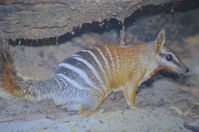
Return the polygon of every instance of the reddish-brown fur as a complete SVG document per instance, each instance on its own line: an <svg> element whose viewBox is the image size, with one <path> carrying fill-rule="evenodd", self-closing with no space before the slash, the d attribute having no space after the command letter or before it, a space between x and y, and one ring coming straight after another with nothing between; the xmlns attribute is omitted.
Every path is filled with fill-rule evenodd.
<svg viewBox="0 0 199 132"><path fill-rule="evenodd" d="M8 44L7 43L3 43L5 44L1 47L2 49L0 51L1 52L0 59L1 59L0 63L1 63L0 65L2 73L1 73L0 77L4 88L2 89L5 91L10 94L15 96L19 97L23 96L18 92L19 87L20 88L17 82L16 81L15 77L17 76L13 75L14 70L13 66L12 62L13 63L10 51L9 50Z"/></svg>

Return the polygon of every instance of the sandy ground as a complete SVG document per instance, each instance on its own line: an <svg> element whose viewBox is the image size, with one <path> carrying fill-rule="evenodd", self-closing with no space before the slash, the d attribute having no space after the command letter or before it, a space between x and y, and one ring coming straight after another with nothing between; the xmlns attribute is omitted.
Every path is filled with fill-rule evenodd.
<svg viewBox="0 0 199 132"><path fill-rule="evenodd" d="M73 132L85 131L90 132L107 132L111 131L120 132L174 132L197 132L193 130L199 126L199 106L195 103L199 103L199 38L199 16L198 18L199 9L183 13L167 14L140 18L135 21L134 25L128 28L126 34L126 43L131 44L153 40L155 36L161 27L165 27L166 31L167 45L173 49L187 66L192 70L188 75L180 75L165 71L158 72L153 78L141 85L136 97L135 104L139 107L135 110L129 109L121 92L113 93L107 98L101 107L105 109L105 112L88 117L83 116L74 111L68 111L60 106L56 106L51 100L47 100L35 103L21 99L13 99L11 100L0 98L0 131L27 132L39 131L54 132L66 131ZM33 47L16 46L11 48L12 51L15 57L16 68L21 76L27 79L44 80L50 78L53 74L54 67L65 58L71 55L81 49L98 44L119 44L119 34L113 31L102 34L88 33L63 44L51 46Z"/></svg>

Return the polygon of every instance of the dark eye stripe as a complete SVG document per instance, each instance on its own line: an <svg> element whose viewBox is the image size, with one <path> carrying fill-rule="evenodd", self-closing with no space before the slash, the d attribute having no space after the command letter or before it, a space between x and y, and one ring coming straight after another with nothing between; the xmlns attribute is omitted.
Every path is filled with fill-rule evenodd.
<svg viewBox="0 0 199 132"><path fill-rule="evenodd" d="M160 57L164 57L168 54L163 53L159 53L159 54Z"/></svg>
<svg viewBox="0 0 199 132"><path fill-rule="evenodd" d="M172 63L178 66L179 64L173 56L171 57L173 57L172 61L169 61ZM167 55L171 53L164 54L166 53L159 53L159 56L165 58L166 54Z"/></svg>

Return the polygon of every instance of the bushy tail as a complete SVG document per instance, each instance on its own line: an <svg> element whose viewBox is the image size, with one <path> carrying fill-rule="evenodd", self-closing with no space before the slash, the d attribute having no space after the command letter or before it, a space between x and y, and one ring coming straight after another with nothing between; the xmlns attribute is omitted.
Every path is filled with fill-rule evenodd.
<svg viewBox="0 0 199 132"><path fill-rule="evenodd" d="M19 97L29 99L33 101L36 100L40 100L44 98L47 98L52 90L51 88L57 84L52 85L53 81L53 79L44 81L35 81L31 80L29 81L25 81L24 79L17 75L17 73L14 66L14 62L13 57L9 49L9 45L6 39L5 40L0 31L0 96L4 97Z"/></svg>
<svg viewBox="0 0 199 132"><path fill-rule="evenodd" d="M1 32L0 39L0 87L1 85L0 93L5 92L18 97L22 96L22 93L18 91L20 91L20 87L18 83L20 81L22 81L23 80L18 77L17 77L16 73L14 69L15 69L13 65L13 58L10 51L9 50L9 45L7 41L4 37L2 33Z"/></svg>

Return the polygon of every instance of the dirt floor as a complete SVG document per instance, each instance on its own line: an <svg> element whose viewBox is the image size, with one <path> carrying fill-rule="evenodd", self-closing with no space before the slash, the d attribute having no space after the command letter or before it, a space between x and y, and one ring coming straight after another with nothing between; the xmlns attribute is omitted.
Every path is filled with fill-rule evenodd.
<svg viewBox="0 0 199 132"><path fill-rule="evenodd" d="M166 71L161 71L148 81L141 85L137 94L135 104L139 107L135 110L129 109L121 92L113 93L107 98L101 107L105 109L105 112L88 117L83 116L74 111L68 111L60 106L56 106L51 100L47 100L35 103L26 100L16 99L9 100L0 97L0 131L5 132L9 131L20 132L46 131L51 132L57 131L58 132L62 131L77 132L81 131L94 132L110 132L108 131L122 132L198 132L199 126L199 41L199 16L198 18L199 9L189 11L180 13L177 12L173 14L163 14L152 16L141 17L135 21L133 25L129 26L126 30L126 34L125 41L127 45L153 40L161 28L165 28L166 34L167 46L173 49L182 60L192 71L186 75L181 75ZM65 58L80 50L81 49L98 44L114 44L119 45L120 43L119 33L115 31L110 31L102 34L88 33L73 39L70 41L59 45L36 47L19 46L11 47L12 52L14 53L16 66L20 76L22 76L26 79L43 80L50 78L53 74L54 67Z"/></svg>

